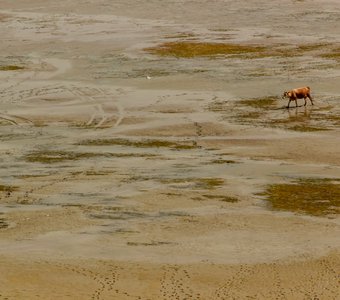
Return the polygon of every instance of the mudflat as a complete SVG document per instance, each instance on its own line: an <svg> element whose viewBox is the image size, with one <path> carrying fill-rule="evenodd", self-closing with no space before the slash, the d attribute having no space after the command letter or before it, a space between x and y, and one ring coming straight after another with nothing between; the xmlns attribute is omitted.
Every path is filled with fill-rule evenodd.
<svg viewBox="0 0 340 300"><path fill-rule="evenodd" d="M340 250L339 226L340 178L339 31L340 12L337 1L183 1L37 1L0 1L0 154L0 299L328 299L337 299L339 294ZM288 100L281 99L283 91L302 86L310 86L314 104L300 100L297 107L286 108Z"/></svg>

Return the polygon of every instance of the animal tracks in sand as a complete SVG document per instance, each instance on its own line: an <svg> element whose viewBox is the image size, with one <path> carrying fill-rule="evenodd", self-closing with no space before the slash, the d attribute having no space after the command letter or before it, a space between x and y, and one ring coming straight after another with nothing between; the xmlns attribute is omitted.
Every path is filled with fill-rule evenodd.
<svg viewBox="0 0 340 300"><path fill-rule="evenodd" d="M120 124L124 117L124 111L122 105L117 101L116 96L109 90L100 88L79 87L73 86L70 88L70 92L82 99L82 104L89 103L93 105L94 111L91 116L89 120L86 122L86 126L96 125L93 127L100 128L103 124L108 123L113 120L115 121L112 127L116 127Z"/></svg>
<svg viewBox="0 0 340 300"><path fill-rule="evenodd" d="M45 192L50 193L53 186L56 186L63 182L68 181L74 181L77 175L75 174L70 173L66 175L64 175L60 177L54 177L49 180L44 181L44 183L42 184L37 185L33 186L31 185L21 196L17 196L17 198L16 202L20 204L29 204L38 203L41 201L41 197Z"/></svg>
<svg viewBox="0 0 340 300"><path fill-rule="evenodd" d="M121 266L111 264L105 261L101 261L98 263L93 264L91 263L83 267L66 262L58 261L59 262L40 261L40 265L44 268L58 269L56 271L63 273L67 277L72 277L74 282L81 282L82 284L86 283L86 288L84 285L84 290L86 290L86 299L96 300L105 299L130 299L134 300L143 299L152 299L150 298L146 298L135 294L128 291L125 285L129 286L124 270ZM76 294L72 296L69 291L65 298L69 299L75 296L80 296ZM72 290L72 293L77 293L76 285ZM122 280L124 284L120 284ZM66 289L64 293L67 293Z"/></svg>
<svg viewBox="0 0 340 300"><path fill-rule="evenodd" d="M109 264L107 265L105 263L105 272L99 272L96 270L96 266L82 267L71 264L70 263L58 262L41 261L40 264L42 267L51 268L57 268L60 272L65 273L66 277L70 276L73 278L78 278L79 282L86 283L90 288L88 292L89 299L108 299L113 297L121 291L115 289L115 285L119 279L119 273L120 267Z"/></svg>
<svg viewBox="0 0 340 300"><path fill-rule="evenodd" d="M203 299L200 294L195 291L192 287L191 282L191 276L188 270L180 266L176 265L174 266L167 266L163 268L164 272L161 281L161 299L174 299L178 300L191 299Z"/></svg>
<svg viewBox="0 0 340 300"><path fill-rule="evenodd" d="M313 268L313 272L305 277L305 284L299 284L295 286L291 289L290 294L292 295L296 295L300 294L305 299L337 299L339 294L339 265L335 262L330 261L326 259L320 259ZM332 278L325 283L324 278ZM308 263L306 263L306 268L310 267Z"/></svg>
<svg viewBox="0 0 340 300"><path fill-rule="evenodd" d="M15 282L23 281L16 293L23 296L26 291L39 284L35 295L46 299L45 295L57 299L90 299L94 300L109 299L135 300L139 299L152 300L160 299L189 300L270 299L337 299L338 293L338 275L337 270L339 266L335 255L315 260L311 260L306 257L301 261L296 261L289 263L277 262L257 264L223 265L207 263L202 265L198 264L189 265L173 264L152 264L137 262L113 262L109 260L85 260L79 259L55 260L43 259L29 263L21 263L20 260L2 265L5 271L16 278ZM13 297L13 289L2 284L0 279L0 300Z"/></svg>
<svg viewBox="0 0 340 300"><path fill-rule="evenodd" d="M226 277L225 282L226 283L221 284L214 292L212 298L213 299L235 299L235 295L237 299L237 297L235 293L239 288L241 289L244 284L245 280L246 277L254 274L254 269L245 265L241 265L238 270L234 273L234 274L231 278Z"/></svg>
<svg viewBox="0 0 340 300"><path fill-rule="evenodd" d="M253 265L249 264L235 265L206 265L206 267L190 268L183 265L169 265L162 267L161 286L161 299L221 299L225 300L232 299L332 299L337 299L338 285L337 263L333 265L331 260L327 259L322 259L311 261L307 259L306 261L296 262L292 264L294 267L294 275L290 271L290 265L282 264L282 262L276 262ZM202 281L198 278L203 278L207 276L207 282ZM327 282L323 281L322 277L331 279ZM303 282L299 281L300 278L304 278ZM322 269L322 273L317 271Z"/></svg>

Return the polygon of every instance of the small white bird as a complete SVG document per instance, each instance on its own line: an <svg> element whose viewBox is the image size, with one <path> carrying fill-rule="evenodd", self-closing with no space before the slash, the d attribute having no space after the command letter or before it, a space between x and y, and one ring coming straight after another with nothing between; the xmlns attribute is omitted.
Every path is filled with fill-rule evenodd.
<svg viewBox="0 0 340 300"><path fill-rule="evenodd" d="M146 79L150 80L151 78L151 77L147 75L146 78Z"/></svg>

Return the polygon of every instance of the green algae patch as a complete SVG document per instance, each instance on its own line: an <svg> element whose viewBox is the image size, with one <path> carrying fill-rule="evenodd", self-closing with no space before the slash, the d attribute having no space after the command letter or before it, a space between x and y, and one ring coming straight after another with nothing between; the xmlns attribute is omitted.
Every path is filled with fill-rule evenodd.
<svg viewBox="0 0 340 300"><path fill-rule="evenodd" d="M297 125L289 127L287 128L290 130L302 132L309 132L326 131L330 129L323 127L310 126L302 124L303 125Z"/></svg>
<svg viewBox="0 0 340 300"><path fill-rule="evenodd" d="M99 171L89 170L82 173L86 176L105 176L110 175L114 173L113 171Z"/></svg>
<svg viewBox="0 0 340 300"><path fill-rule="evenodd" d="M338 49L333 49L331 52L325 53L320 54L320 55L322 58L331 59L333 60L340 61L340 48L336 48Z"/></svg>
<svg viewBox="0 0 340 300"><path fill-rule="evenodd" d="M209 57L209 58L226 57L244 59L280 58L288 58L306 55L311 55L325 58L338 60L340 57L339 50L334 44L324 43L315 43L295 45L289 44L278 44L269 46L265 46L252 44L243 44L216 42L207 42L199 41L198 38L189 34L180 34L171 36L169 38L177 38L177 41L166 42L153 47L145 48L144 51L155 55L182 58ZM263 73L255 74L255 76L265 76L264 72ZM230 37L230 34L226 37L220 37L224 40Z"/></svg>
<svg viewBox="0 0 340 300"><path fill-rule="evenodd" d="M25 156L25 160L29 162L36 162L48 164L49 163L56 163L65 161L80 160L78 159L92 158L98 156L98 154L94 153L81 153L66 151L37 151L28 154Z"/></svg>
<svg viewBox="0 0 340 300"><path fill-rule="evenodd" d="M318 50L323 49L330 46L332 44L326 43L311 43L307 44L299 45L297 48L297 50L305 52L314 51Z"/></svg>
<svg viewBox="0 0 340 300"><path fill-rule="evenodd" d="M169 148L181 150L182 149L193 149L198 147L193 143L180 143L171 141L151 139L145 140L135 141L127 139L116 138L114 139L105 139L87 140L80 142L79 145L92 146L115 146L113 145L124 146L142 148Z"/></svg>
<svg viewBox="0 0 340 300"><path fill-rule="evenodd" d="M157 241L152 241L150 242L127 242L127 245L130 246L157 246L166 245L175 244L171 242Z"/></svg>
<svg viewBox="0 0 340 300"><path fill-rule="evenodd" d="M214 164L233 164L240 163L234 160L224 159L214 159L216 160L212 160L211 163Z"/></svg>
<svg viewBox="0 0 340 300"><path fill-rule="evenodd" d="M16 175L13 177L20 179L29 179L42 178L50 176L52 174L19 174L21 175Z"/></svg>
<svg viewBox="0 0 340 300"><path fill-rule="evenodd" d="M104 153L82 152L60 151L36 151L28 154L24 157L26 161L31 162L38 163L49 164L67 161L75 161L83 159L89 159L99 157L104 157L108 158L113 157L121 158L138 157L153 157L156 155L144 153L135 154L137 153Z"/></svg>
<svg viewBox="0 0 340 300"><path fill-rule="evenodd" d="M321 55L322 57L336 60L340 60L340 51L338 52L329 53Z"/></svg>
<svg viewBox="0 0 340 300"><path fill-rule="evenodd" d="M215 189L223 185L224 184L224 180L220 178L198 178L196 181L196 188L211 189Z"/></svg>
<svg viewBox="0 0 340 300"><path fill-rule="evenodd" d="M266 47L257 45L229 43L208 42L181 40L168 42L152 47L144 49L146 52L161 56L170 56L180 58L211 57L228 56L238 58L244 58L249 59L254 58L258 59L271 57L278 58L287 58L291 57L302 56L306 53L323 50L328 45L324 44L310 44L294 46L287 44L278 44L270 47ZM179 40L182 36L178 36Z"/></svg>
<svg viewBox="0 0 340 300"><path fill-rule="evenodd" d="M18 187L9 185L1 185L0 183L0 192L3 192L10 193L14 191L18 190Z"/></svg>
<svg viewBox="0 0 340 300"><path fill-rule="evenodd" d="M9 227L9 225L6 221L5 219L0 217L0 229L5 229Z"/></svg>
<svg viewBox="0 0 340 300"><path fill-rule="evenodd" d="M316 122L314 122L316 125L310 125L310 123L313 123L312 121L306 118L301 117L301 119L297 118L296 119L292 118L282 119L274 119L263 122L262 121L263 125L268 126L275 128L279 128L298 132L305 133L315 132L326 131L331 130L331 128L327 126L332 126L332 124L331 124L319 126L318 127ZM314 120L317 121L319 120Z"/></svg>
<svg viewBox="0 0 340 300"><path fill-rule="evenodd" d="M278 100L278 98L274 96L269 96L267 97L257 98L242 100L238 101L239 104L242 105L251 107L256 108L270 108L275 106Z"/></svg>
<svg viewBox="0 0 340 300"><path fill-rule="evenodd" d="M170 56L180 58L210 57L226 56L233 55L243 55L256 54L264 52L266 48L265 47L250 45L244 45L224 43L200 42L178 41L174 42L169 42L153 47L147 48L144 50L150 53L161 56Z"/></svg>
<svg viewBox="0 0 340 300"><path fill-rule="evenodd" d="M224 202L233 203L235 203L239 201L239 199L235 197L228 196L222 195L213 195L206 194L202 195L202 196L208 199L216 200Z"/></svg>
<svg viewBox="0 0 340 300"><path fill-rule="evenodd" d="M263 117L263 114L259 112L255 111L250 111L252 112L249 112L241 114L238 115L237 118L239 121L244 121L253 120Z"/></svg>
<svg viewBox="0 0 340 300"><path fill-rule="evenodd" d="M25 69L23 66L13 65L0 65L0 71L13 71Z"/></svg>
<svg viewBox="0 0 340 300"><path fill-rule="evenodd" d="M278 100L278 97L274 96L263 97L246 99L236 101L234 111L237 113L231 117L234 120L238 123L243 124L255 124L265 126L270 122L270 118L266 117L269 111L276 108ZM245 110L246 107L250 109Z"/></svg>
<svg viewBox="0 0 340 300"><path fill-rule="evenodd" d="M265 192L260 195L265 196L272 209L277 210L288 211L316 216L324 216L332 214L339 214L340 210L340 179L318 179L302 178L292 183L284 184L273 184L268 186Z"/></svg>
<svg viewBox="0 0 340 300"><path fill-rule="evenodd" d="M212 112L224 112L229 110L230 108L228 101L215 101L213 102L208 104L207 109Z"/></svg>
<svg viewBox="0 0 340 300"><path fill-rule="evenodd" d="M201 189L208 190L212 190L217 188L223 186L224 182L224 179L220 178L209 178L211 177L204 178L200 178L190 177L188 178L163 178L159 180L161 184L175 185L176 189L177 188L181 187L178 185L184 184L184 186L184 188ZM185 185L186 184L188 184L188 186Z"/></svg>
<svg viewBox="0 0 340 300"><path fill-rule="evenodd" d="M196 37L196 35L194 33L190 32L177 32L179 33L171 34L164 37L167 39L185 39L189 38L191 39Z"/></svg>

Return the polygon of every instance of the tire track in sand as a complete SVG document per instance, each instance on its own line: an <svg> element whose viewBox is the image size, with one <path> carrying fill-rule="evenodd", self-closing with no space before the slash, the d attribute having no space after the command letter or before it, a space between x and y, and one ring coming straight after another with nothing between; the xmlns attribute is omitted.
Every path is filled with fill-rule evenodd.
<svg viewBox="0 0 340 300"><path fill-rule="evenodd" d="M43 94L42 91L50 90L47 88L38 88L28 89L24 90L19 88L23 83L37 79L39 73L45 72L47 71L37 69L28 72L26 71L20 72L20 76L22 73L27 74L21 78L16 80L15 82L4 88L0 92L0 103L21 103L29 98L40 96ZM51 64L56 70L49 74L46 78L50 78L58 74L64 73L65 71L71 67L71 64L67 61L56 59L46 59L44 60L38 57L39 58L31 58L34 64L41 66L45 64ZM14 125L23 125L27 124L34 125L34 122L33 122L27 118L21 117L15 115L4 113L0 113L0 119L4 120ZM13 77L7 79L8 83L15 78Z"/></svg>
<svg viewBox="0 0 340 300"><path fill-rule="evenodd" d="M116 100L114 100L114 95L108 90L101 88L72 86L68 90L76 96L81 98L83 103L88 103L94 105L94 111L91 116L89 120L87 121L86 126L94 125L95 128L101 128L104 124L117 117L117 119L112 128L118 127L124 118L124 110L121 104ZM98 117L100 119L97 124L93 125ZM111 113L110 110L116 111L118 112Z"/></svg>

